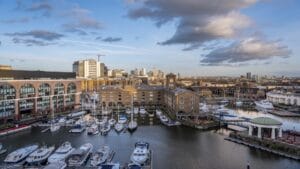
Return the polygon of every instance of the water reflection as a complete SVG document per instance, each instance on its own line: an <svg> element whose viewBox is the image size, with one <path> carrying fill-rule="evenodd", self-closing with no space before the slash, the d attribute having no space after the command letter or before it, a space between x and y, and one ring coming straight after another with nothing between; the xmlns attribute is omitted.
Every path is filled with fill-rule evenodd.
<svg viewBox="0 0 300 169"><path fill-rule="evenodd" d="M64 142L69 141L76 147L88 142L92 143L96 149L103 145L108 145L117 152L113 161L117 161L123 164L129 161L130 155L133 149L135 141L146 141L150 143L150 146L154 153L154 169L220 169L241 169L246 168L248 160L251 165L251 169L276 169L281 168L296 169L300 169L300 162L285 158L265 152L249 148L245 146L223 140L228 134L228 130L222 130L202 132L198 130L180 126L171 128L156 124L152 125L140 125L136 132L132 134L128 132L118 134L113 130L106 136L97 135L93 136L89 136L85 133L77 134L72 134L68 133L69 128L62 128L58 133L52 134L50 132L42 133L40 128L33 128L31 132L23 133L0 138L0 142L2 142L4 146L8 148L8 153L18 148L29 144L36 143L58 146ZM148 123L148 119L144 119L144 123ZM0 158L1 162L5 156L1 156Z"/></svg>

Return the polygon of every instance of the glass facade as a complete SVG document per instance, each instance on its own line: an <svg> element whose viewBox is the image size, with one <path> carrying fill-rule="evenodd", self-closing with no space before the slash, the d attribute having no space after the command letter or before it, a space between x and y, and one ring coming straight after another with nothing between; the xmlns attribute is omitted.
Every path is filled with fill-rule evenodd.
<svg viewBox="0 0 300 169"><path fill-rule="evenodd" d="M38 94L39 98L37 100L37 110L40 112L44 112L42 111L49 110L50 108L50 102L51 88L49 84L45 83L44 83L40 85L38 90Z"/></svg>
<svg viewBox="0 0 300 169"><path fill-rule="evenodd" d="M16 91L14 87L10 85L6 84L2 85L0 85L0 118L4 118L9 117L14 115L15 111L15 100L14 100L16 97Z"/></svg>
<svg viewBox="0 0 300 169"><path fill-rule="evenodd" d="M64 84L60 83L57 83L54 88L53 104L53 109L57 111L58 110L64 107L64 96L63 96L65 92L64 89Z"/></svg>
<svg viewBox="0 0 300 169"><path fill-rule="evenodd" d="M31 114L34 110L35 98L35 89L32 84L27 83L22 86L21 85L20 92L19 107L20 117L23 118L27 118L31 117Z"/></svg>
<svg viewBox="0 0 300 169"><path fill-rule="evenodd" d="M67 90L67 94L68 94L65 99L67 100L65 100L66 102L66 106L70 106L74 104L75 104L75 100L76 86L74 83L69 83L71 84L68 84Z"/></svg>

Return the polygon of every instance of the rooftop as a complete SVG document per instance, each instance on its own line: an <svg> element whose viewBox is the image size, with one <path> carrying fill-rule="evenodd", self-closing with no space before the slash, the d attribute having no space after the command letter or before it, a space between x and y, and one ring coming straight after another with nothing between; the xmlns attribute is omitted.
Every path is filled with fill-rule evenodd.
<svg viewBox="0 0 300 169"><path fill-rule="evenodd" d="M252 119L250 122L254 124L263 125L271 125L269 126L276 125L282 125L282 123L274 119L267 117L259 117Z"/></svg>

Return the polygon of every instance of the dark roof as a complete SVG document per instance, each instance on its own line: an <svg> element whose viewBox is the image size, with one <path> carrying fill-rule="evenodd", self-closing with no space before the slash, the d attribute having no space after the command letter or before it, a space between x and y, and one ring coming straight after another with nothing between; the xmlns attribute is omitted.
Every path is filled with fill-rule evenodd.
<svg viewBox="0 0 300 169"><path fill-rule="evenodd" d="M19 70L0 70L0 78L10 78L15 80L24 79L39 79L43 78L58 79L67 79L76 78L76 73L74 72L59 72L41 71L37 71Z"/></svg>

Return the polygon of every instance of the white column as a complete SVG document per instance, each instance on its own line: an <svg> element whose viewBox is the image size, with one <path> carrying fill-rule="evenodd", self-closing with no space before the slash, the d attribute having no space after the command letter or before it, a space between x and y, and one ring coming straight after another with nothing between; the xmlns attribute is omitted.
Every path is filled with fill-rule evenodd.
<svg viewBox="0 0 300 169"><path fill-rule="evenodd" d="M275 139L275 128L272 128L271 139Z"/></svg>
<svg viewBox="0 0 300 169"><path fill-rule="evenodd" d="M282 136L282 128L279 128L279 132L278 137L281 138Z"/></svg>
<svg viewBox="0 0 300 169"><path fill-rule="evenodd" d="M251 136L252 136L253 127L250 125L249 124L249 128L248 135Z"/></svg>
<svg viewBox="0 0 300 169"><path fill-rule="evenodd" d="M261 127L258 127L258 136L257 134L258 138L262 138L261 133Z"/></svg>

